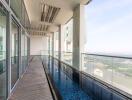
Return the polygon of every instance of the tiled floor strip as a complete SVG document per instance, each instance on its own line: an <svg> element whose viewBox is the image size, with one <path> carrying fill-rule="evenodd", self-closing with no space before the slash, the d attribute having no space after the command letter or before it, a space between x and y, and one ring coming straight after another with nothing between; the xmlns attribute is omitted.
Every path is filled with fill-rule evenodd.
<svg viewBox="0 0 132 100"><path fill-rule="evenodd" d="M46 76L44 72L42 64L38 57L34 57L29 67L24 75L17 85L14 91L9 99L10 100L53 100L52 97L49 86L47 81Z"/></svg>

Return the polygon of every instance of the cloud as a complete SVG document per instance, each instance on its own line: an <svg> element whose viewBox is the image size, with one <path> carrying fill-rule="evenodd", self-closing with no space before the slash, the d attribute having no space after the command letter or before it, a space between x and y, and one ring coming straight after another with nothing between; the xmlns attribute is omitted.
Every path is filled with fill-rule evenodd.
<svg viewBox="0 0 132 100"><path fill-rule="evenodd" d="M115 8L119 8L132 4L132 0L102 0L102 2L100 1L102 3L97 4L99 3L95 3L98 1L94 0L96 1L93 0L92 2L94 2L90 4L92 5L88 4L90 5L87 5L86 9L86 13L93 14L103 14L103 13L112 9L114 10Z"/></svg>

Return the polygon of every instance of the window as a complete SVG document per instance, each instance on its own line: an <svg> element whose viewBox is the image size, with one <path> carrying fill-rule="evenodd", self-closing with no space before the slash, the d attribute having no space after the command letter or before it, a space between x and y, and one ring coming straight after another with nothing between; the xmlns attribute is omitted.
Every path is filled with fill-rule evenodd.
<svg viewBox="0 0 132 100"><path fill-rule="evenodd" d="M62 48L63 52L62 50L61 57L62 61L63 61L71 65L72 65L72 57L73 43L73 20L72 18L69 22L64 25L64 33L61 35L65 37L61 38L63 39L62 42L64 44Z"/></svg>
<svg viewBox="0 0 132 100"><path fill-rule="evenodd" d="M10 0L11 7L14 12L19 19L21 19L22 13L22 0Z"/></svg>
<svg viewBox="0 0 132 100"><path fill-rule="evenodd" d="M11 27L11 87L13 88L19 76L18 77L19 73L19 69L18 58L19 60L18 55L18 40L19 28L17 24L13 21L12 20Z"/></svg>
<svg viewBox="0 0 132 100"><path fill-rule="evenodd" d="M59 33L57 32L55 32L54 35L54 57L58 58L58 52L59 54L58 49L58 45L59 47L58 43L59 43L58 39L59 35L58 37Z"/></svg>
<svg viewBox="0 0 132 100"><path fill-rule="evenodd" d="M5 23L7 23L6 19L7 21L6 12L2 6L1 5L0 3L0 99L6 99L6 87L7 89L6 82L6 73L7 75L6 71L7 73L6 68L6 32L7 24Z"/></svg>
<svg viewBox="0 0 132 100"><path fill-rule="evenodd" d="M72 52L72 49L73 45L72 47L73 42L72 38L73 40L72 36L73 38L73 19L72 19L66 24L65 24L64 28L65 26L64 31L65 36L64 34L65 38L64 43L65 47L64 45L65 50L64 51L68 52Z"/></svg>

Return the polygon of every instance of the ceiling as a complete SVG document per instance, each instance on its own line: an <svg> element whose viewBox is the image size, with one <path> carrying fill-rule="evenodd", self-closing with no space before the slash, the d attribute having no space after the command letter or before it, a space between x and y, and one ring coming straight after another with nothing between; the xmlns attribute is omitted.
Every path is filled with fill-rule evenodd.
<svg viewBox="0 0 132 100"><path fill-rule="evenodd" d="M90 0L24 0L25 5L28 13L31 24L31 27L29 29L31 35L39 35L44 36L45 34L54 32L58 30L58 25L63 24L65 24L73 15L73 10L77 5L81 4L85 4Z"/></svg>

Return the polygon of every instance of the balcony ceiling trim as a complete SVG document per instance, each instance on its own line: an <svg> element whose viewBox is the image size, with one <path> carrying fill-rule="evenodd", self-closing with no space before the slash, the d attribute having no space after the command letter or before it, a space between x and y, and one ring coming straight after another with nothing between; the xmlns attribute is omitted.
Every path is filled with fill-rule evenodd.
<svg viewBox="0 0 132 100"><path fill-rule="evenodd" d="M41 33L39 32L44 33L48 33L49 34L54 32L48 31L41 30L35 29L28 29L28 31L32 32Z"/></svg>

